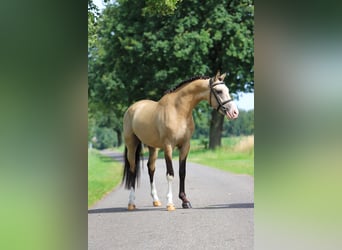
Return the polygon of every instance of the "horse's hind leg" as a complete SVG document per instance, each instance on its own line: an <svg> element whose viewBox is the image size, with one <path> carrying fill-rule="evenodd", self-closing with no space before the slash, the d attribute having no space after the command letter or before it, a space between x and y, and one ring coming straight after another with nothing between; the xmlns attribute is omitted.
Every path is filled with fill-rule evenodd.
<svg viewBox="0 0 342 250"><path fill-rule="evenodd" d="M128 205L128 210L134 210L135 208L135 187L136 181L139 176L139 165L141 147L141 143L137 137L133 134L129 135L128 137L126 133L125 138L125 142L126 146L125 153L125 163L123 180L125 183L125 187L130 190L129 200Z"/></svg>
<svg viewBox="0 0 342 250"><path fill-rule="evenodd" d="M127 150L126 160L128 161L128 166L127 165L125 166L127 173L124 173L127 175L126 180L126 188L130 189L129 199L128 204L128 210L133 210L136 208L135 203L135 180L133 182L132 179L135 179L136 171L135 167L135 160L134 153L136 149L136 146L134 145L129 145L126 150Z"/></svg>
<svg viewBox="0 0 342 250"><path fill-rule="evenodd" d="M150 179L151 191L151 195L153 199L153 206L157 207L161 206L161 203L158 197L157 192L155 185L154 176L155 168L155 164L157 157L158 151L156 148L150 147L149 148L149 159L147 164L148 168L148 171Z"/></svg>

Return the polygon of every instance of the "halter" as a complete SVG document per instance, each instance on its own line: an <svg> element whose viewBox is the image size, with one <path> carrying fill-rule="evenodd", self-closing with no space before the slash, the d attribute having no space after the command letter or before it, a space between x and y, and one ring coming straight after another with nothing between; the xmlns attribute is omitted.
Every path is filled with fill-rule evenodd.
<svg viewBox="0 0 342 250"><path fill-rule="evenodd" d="M218 82L214 84L212 78L210 78L209 82L210 92L209 103L211 107L211 94L213 94L218 104L218 107L216 109L218 112L220 108L223 113L226 113L227 109L224 105L234 100L232 99L230 99L226 101L222 102L219 97L214 87L221 84L225 84L224 83L223 81L219 82Z"/></svg>

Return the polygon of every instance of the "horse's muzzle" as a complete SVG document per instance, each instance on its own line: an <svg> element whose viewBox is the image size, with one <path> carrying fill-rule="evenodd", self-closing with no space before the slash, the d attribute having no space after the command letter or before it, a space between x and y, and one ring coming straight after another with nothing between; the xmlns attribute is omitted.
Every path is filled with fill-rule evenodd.
<svg viewBox="0 0 342 250"><path fill-rule="evenodd" d="M239 111L237 109L233 109L229 112L230 111L226 111L226 115L227 119L234 120L232 119L237 119L239 114Z"/></svg>

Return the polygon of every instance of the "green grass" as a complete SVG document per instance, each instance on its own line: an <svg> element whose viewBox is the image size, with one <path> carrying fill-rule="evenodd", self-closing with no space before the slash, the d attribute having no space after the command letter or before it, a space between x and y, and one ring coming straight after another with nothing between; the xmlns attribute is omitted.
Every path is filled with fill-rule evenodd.
<svg viewBox="0 0 342 250"><path fill-rule="evenodd" d="M245 174L249 175L254 176L254 146L249 145L242 147L238 147L239 142L244 143L247 139L247 137L234 137L230 138L222 138L222 147L218 148L214 150L207 150L202 147L199 140L191 140L191 149L189 154L188 161L217 168L222 170L231 172L239 174Z"/></svg>
<svg viewBox="0 0 342 250"><path fill-rule="evenodd" d="M98 151L94 150L90 150L88 153L88 207L92 205L110 191L118 185L122 178L122 164L114 161L114 160L108 157L101 155Z"/></svg>
<svg viewBox="0 0 342 250"><path fill-rule="evenodd" d="M231 172L239 174L246 174L254 176L254 153L240 153L232 152L229 150L222 148L214 151L191 151L189 155L188 160L192 162L217 168L222 170Z"/></svg>

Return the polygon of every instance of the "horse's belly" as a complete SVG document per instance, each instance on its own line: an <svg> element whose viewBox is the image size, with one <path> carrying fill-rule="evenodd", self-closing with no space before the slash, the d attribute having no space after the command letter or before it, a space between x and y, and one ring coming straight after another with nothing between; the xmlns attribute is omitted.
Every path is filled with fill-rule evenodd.
<svg viewBox="0 0 342 250"><path fill-rule="evenodd" d="M161 148L164 146L160 143L161 141L156 132L149 129L144 129L146 130L136 130L135 132L136 136L140 139L141 142L149 146L156 148Z"/></svg>
<svg viewBox="0 0 342 250"><path fill-rule="evenodd" d="M145 144L152 147L156 147L160 148L162 147L160 135L158 128L156 124L155 117L153 116L154 112L145 109L143 110L138 110L141 111L136 113L134 118L133 119L132 126L134 134Z"/></svg>
<svg viewBox="0 0 342 250"><path fill-rule="evenodd" d="M173 146L181 145L188 136L188 128L180 124L175 129L166 128L164 124L147 123L147 120L140 122L135 122L133 126L134 132L139 139L145 144L152 147L159 148L164 148L166 144L170 144Z"/></svg>

